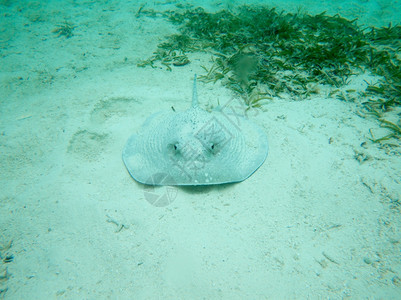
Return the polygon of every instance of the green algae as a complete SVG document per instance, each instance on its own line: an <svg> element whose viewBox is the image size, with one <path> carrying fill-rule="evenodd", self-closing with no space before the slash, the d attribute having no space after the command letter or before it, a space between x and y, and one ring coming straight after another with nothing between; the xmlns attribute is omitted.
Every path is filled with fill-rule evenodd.
<svg viewBox="0 0 401 300"><path fill-rule="evenodd" d="M248 108L260 107L266 100L286 94L293 99L307 98L319 91L319 87L327 86L334 89L331 95L343 100L356 99L355 92L349 97L340 90L349 84L351 76L368 72L381 78L375 83L369 83L366 89L361 95L370 99L363 104L366 115L373 115L379 119L383 127L388 128L392 133L386 137L399 140L401 136L400 128L401 116L394 122L386 121L386 113L401 105L401 25L390 25L380 28L359 26L356 20L349 20L338 15L330 16L324 12L313 16L302 12L289 13L265 6L254 6L244 5L232 10L222 10L212 13L200 8L189 8L166 11L160 14L178 27L179 33L167 37L166 41L160 44L152 57L138 64L142 67L147 65L154 67L159 62L169 70L180 60L189 63L188 54L192 52L205 52L212 55L212 66L202 66L205 72L198 77L205 82L220 82L243 99ZM149 15L157 15L150 10Z"/></svg>

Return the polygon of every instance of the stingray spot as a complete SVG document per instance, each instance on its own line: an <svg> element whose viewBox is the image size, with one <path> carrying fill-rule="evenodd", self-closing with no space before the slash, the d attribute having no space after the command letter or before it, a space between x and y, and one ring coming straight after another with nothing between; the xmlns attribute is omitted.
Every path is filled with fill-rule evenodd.
<svg viewBox="0 0 401 300"><path fill-rule="evenodd" d="M144 163L145 159L144 159L143 155L139 154L135 154L134 156L130 157L127 161L132 168L140 169L145 167Z"/></svg>

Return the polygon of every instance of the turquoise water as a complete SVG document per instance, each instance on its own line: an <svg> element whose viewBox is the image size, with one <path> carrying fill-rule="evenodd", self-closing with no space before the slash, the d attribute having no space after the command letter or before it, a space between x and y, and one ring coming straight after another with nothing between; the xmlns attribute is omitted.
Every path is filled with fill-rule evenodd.
<svg viewBox="0 0 401 300"><path fill-rule="evenodd" d="M378 96L366 93L367 86L379 83L382 77L363 66L350 77L345 86L335 87L311 83L307 87L317 92L305 97L298 97L288 92L270 95L260 108L246 107L240 97L222 80L198 83L199 106L206 111L228 108L240 112L265 133L269 142L269 153L263 165L250 177L240 183L198 187L147 186L133 181L120 157L127 139L134 133L138 133L149 116L159 111L182 112L191 106L193 74L205 75L205 68L210 70L219 55L207 48L188 53L189 63L167 66L156 62L154 68L137 66L152 55L168 36L179 32L178 26L168 21L161 12L201 6L207 11L234 10L244 1L159 1L147 2L127 1L0 1L0 299L327 299L359 298L380 299L397 299L401 298L400 221L400 188L401 168L399 136L375 144L373 140L393 133L371 112L366 110L366 103ZM400 25L401 1L250 1L289 12L336 15L355 21L362 28ZM388 106L381 117L398 125L401 110L398 105ZM393 47L391 60L400 59L399 48ZM394 35L394 45L399 45L400 36Z"/></svg>

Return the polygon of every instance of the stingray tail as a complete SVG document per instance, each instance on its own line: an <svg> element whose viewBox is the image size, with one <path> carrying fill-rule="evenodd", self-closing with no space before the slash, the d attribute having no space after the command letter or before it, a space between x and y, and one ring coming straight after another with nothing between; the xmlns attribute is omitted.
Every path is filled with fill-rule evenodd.
<svg viewBox="0 0 401 300"><path fill-rule="evenodd" d="M193 90L192 103L192 107L194 108L198 107L198 104L197 89L196 83L197 77L196 73L194 76Z"/></svg>

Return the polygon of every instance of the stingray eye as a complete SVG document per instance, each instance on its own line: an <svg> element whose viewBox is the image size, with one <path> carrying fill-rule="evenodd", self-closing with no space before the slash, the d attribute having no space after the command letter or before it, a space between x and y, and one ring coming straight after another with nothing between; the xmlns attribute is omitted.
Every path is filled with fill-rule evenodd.
<svg viewBox="0 0 401 300"><path fill-rule="evenodd" d="M210 146L210 152L213 152L211 153L216 154L218 150L217 151L218 147L218 144L216 143L211 143Z"/></svg>
<svg viewBox="0 0 401 300"><path fill-rule="evenodd" d="M178 149L177 144L174 144L173 146L175 151L176 150Z"/></svg>

